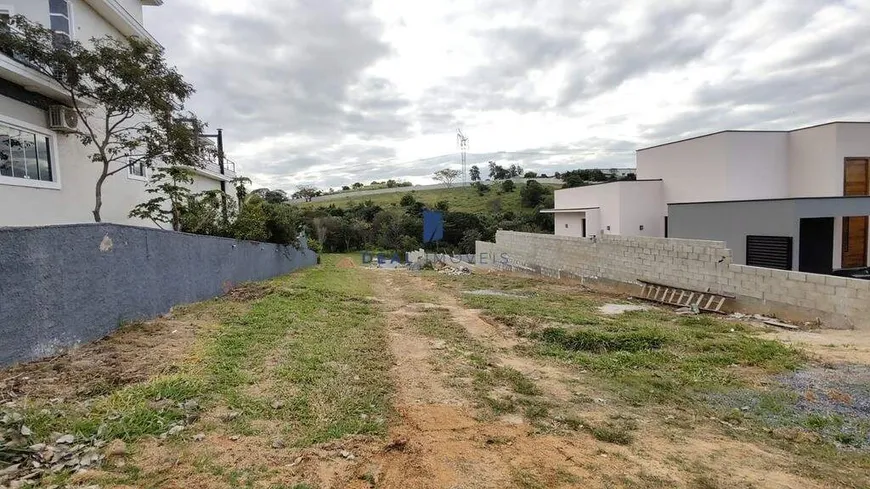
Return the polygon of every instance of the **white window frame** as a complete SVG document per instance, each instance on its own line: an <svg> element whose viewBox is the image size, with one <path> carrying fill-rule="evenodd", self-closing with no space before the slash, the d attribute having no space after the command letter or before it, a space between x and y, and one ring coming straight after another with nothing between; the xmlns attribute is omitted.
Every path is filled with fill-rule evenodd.
<svg viewBox="0 0 870 489"><path fill-rule="evenodd" d="M142 176L137 175L133 173L133 169L135 165L131 165L127 167L127 178L131 180L141 181L146 182L148 181L148 168L144 165L145 164L141 162L137 165L141 165L142 171Z"/></svg>
<svg viewBox="0 0 870 489"><path fill-rule="evenodd" d="M26 122L0 115L0 124L11 126L20 129L32 132L48 138L51 154L50 166L54 180L50 182L46 181L6 176L0 175L0 185L37 188L56 190L61 190L61 175L58 154L59 156L56 133L52 131Z"/></svg>
<svg viewBox="0 0 870 489"><path fill-rule="evenodd" d="M68 34L71 41L76 40L76 31L74 21L74 2L71 0L65 0L67 4L67 9L68 13L67 18L70 32ZM48 26L51 27L51 17L58 14L53 14L49 11L49 22Z"/></svg>
<svg viewBox="0 0 870 489"><path fill-rule="evenodd" d="M0 4L0 13L5 13L9 15L10 17L14 17L15 13L15 9L14 6L5 4Z"/></svg>

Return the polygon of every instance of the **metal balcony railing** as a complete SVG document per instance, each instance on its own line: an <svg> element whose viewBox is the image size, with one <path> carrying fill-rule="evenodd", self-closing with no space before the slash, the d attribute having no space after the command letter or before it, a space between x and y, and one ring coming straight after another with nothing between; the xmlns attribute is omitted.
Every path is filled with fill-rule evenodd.
<svg viewBox="0 0 870 489"><path fill-rule="evenodd" d="M210 160L204 164L203 169L212 173L221 174L219 162ZM235 163L225 159L224 166L224 170L223 174L230 176L235 176L236 172Z"/></svg>

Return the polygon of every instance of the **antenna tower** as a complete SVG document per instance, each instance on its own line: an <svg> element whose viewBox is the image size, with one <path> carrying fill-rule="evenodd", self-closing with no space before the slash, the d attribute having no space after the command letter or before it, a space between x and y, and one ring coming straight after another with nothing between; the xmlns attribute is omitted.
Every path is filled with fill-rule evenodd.
<svg viewBox="0 0 870 489"><path fill-rule="evenodd" d="M467 154L469 138L463 134L462 130L458 128L457 133L457 144L461 151L462 177L462 181L464 187L467 182L466 177L467 171Z"/></svg>

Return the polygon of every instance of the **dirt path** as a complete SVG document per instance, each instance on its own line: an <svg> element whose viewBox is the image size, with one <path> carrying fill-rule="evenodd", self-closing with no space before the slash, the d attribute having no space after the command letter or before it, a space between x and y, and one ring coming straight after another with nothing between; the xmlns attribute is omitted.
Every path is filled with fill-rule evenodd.
<svg viewBox="0 0 870 489"><path fill-rule="evenodd" d="M689 403L632 403L591 367L588 372L568 359L535 353L541 342L516 333L527 321L550 325L550 307L562 307L582 324L615 325L613 317L586 316L603 301L620 301L620 297L580 293L562 283L533 283L526 292L546 298L529 312L522 301L504 315L494 313L490 302L474 302L459 289L473 283L509 288L520 278L471 276L452 283L441 276L359 268L350 259L331 257L325 265L294 276L240 289L223 299L182 308L171 316L123 330L111 337L60 357L9 369L0 376L0 407L28 414L28 431L43 430L51 440L61 431L100 438L99 423L107 424L112 437L129 440L126 453L97 469L78 473L72 482L109 488L172 487L292 489L675 488L702 489L863 487L859 468L800 457L783 445L804 443L800 432L775 429L760 435ZM852 331L831 334L770 332L764 336L808 349L825 362L867 363L870 343ZM821 467L842 478L843 484L822 483L811 473ZM674 321L662 311L637 321ZM68 481L46 479L43 487L67 485ZM23 428L16 423L9 432L18 437ZM584 300L591 304L585 309L571 308Z"/></svg>
<svg viewBox="0 0 870 489"><path fill-rule="evenodd" d="M466 325L473 336L503 351L516 344L516 340L500 334L473 312L459 307L446 295L439 294L439 304L411 303L402 299L402 287L408 287L407 279L413 280L413 287L432 289L428 283L392 272L376 272L376 289L390 318L388 325L392 352L395 358L393 374L397 389L396 408L401 416L400 423L390 432L395 446L403 448L382 454L378 457L383 465L378 488L449 488L453 487L484 488L514 487L517 481L541 481L548 487L569 487L589 474L570 460L594 456L594 447L587 443L551 436L533 436L534 429L521 419L479 422L472 402L459 389L450 386L450 371L438 371L438 357L446 348L442 341L427 337L414 330L408 321L429 309L448 311L453 318Z"/></svg>
<svg viewBox="0 0 870 489"><path fill-rule="evenodd" d="M791 461L786 454L724 436L700 422L690 430L660 428L689 413L655 419L640 417L635 413L622 413L640 423L638 441L629 447L599 441L583 432L566 433L521 415L512 414L491 419L482 414L479 402L470 397L455 369L444 369L445 349L454 348L415 329L413 321L428 312L442 312L465 331L478 348L490 352L489 360L494 366L512 368L534 382L553 417L578 414L575 401L579 398L595 399L579 410L584 419L601 420L620 416L604 394L595 391L578 370L519 354L515 347L523 342L504 327L481 318L480 312L463 307L459 298L419 277L396 271L383 271L370 274L389 317L389 336L396 365L392 372L397 389L396 407L401 417L389 434L395 447L404 447L375 456L381 472L376 488L420 488L681 487L734 487L811 488L824 486L785 471ZM425 291L430 302L420 303L406 298L406 290ZM449 361L466 362L461 352Z"/></svg>

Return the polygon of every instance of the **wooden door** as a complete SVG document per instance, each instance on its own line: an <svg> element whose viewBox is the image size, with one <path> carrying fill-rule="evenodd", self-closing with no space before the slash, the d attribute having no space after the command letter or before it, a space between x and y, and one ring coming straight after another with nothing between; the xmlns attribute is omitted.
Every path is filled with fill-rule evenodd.
<svg viewBox="0 0 870 489"><path fill-rule="evenodd" d="M867 266L868 217L863 215L856 217L843 217L842 268L851 268ZM870 166L868 158L846 158L844 172L844 196L865 196L870 195Z"/></svg>

